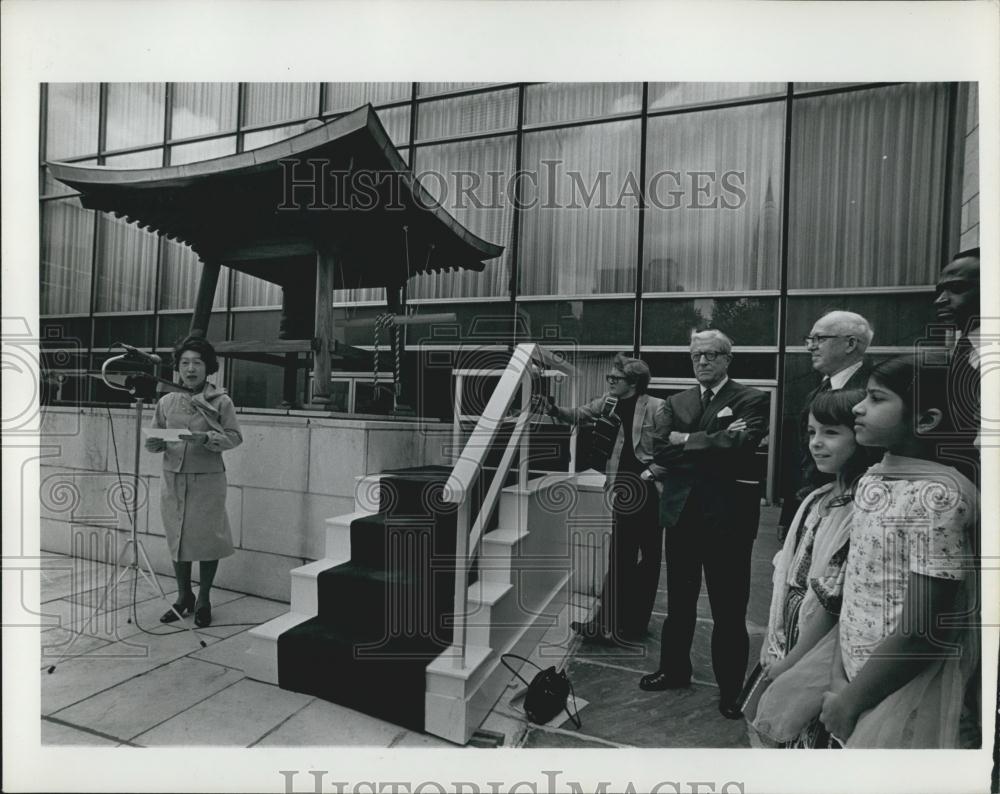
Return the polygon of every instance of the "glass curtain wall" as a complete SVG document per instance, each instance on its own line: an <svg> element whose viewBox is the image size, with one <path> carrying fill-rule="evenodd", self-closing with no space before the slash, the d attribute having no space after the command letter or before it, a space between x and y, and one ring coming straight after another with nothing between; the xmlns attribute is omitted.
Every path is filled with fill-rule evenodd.
<svg viewBox="0 0 1000 794"><path fill-rule="evenodd" d="M965 88L954 84L830 85L766 83L499 83L293 83L50 84L43 87L39 184L41 313L46 324L82 338L96 357L117 334L144 345L168 345L190 318L202 265L188 248L82 207L77 196L46 174L46 160L65 160L123 169L198 161L248 150L299 132L310 119L328 120L371 102L401 155L445 208L475 234L506 249L482 270L424 274L409 281L408 296L418 313L454 311L459 317L457 334L437 336L419 325L408 328L408 342L456 346L466 339L504 343L504 318L515 321L519 336L574 351L587 391L602 391L601 379L615 350L639 350L660 378L687 378L691 373L683 355L690 330L711 325L731 333L737 345L739 377L775 385L782 353L784 404L790 406L814 378L799 341L819 313L836 307L856 310L876 320L876 352L890 352L912 343L930 320L931 285L946 254L958 246L956 181L975 179L961 163L968 136ZM282 293L274 284L222 269L210 333L216 339L264 338L277 328ZM230 386L266 379L242 404L265 404L280 388L280 369L248 366L226 372ZM345 317L377 311L386 302L383 290L353 290L346 284L334 297ZM351 343L370 348L365 332ZM784 305L785 328L777 326Z"/></svg>

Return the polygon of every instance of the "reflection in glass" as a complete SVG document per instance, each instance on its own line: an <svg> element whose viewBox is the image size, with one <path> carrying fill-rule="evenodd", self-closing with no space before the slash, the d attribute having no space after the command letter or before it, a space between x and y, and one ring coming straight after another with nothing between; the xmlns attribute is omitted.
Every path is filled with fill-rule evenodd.
<svg viewBox="0 0 1000 794"><path fill-rule="evenodd" d="M238 88L237 83L174 83L172 89L171 138L176 139L232 130L236 129Z"/></svg>
<svg viewBox="0 0 1000 794"><path fill-rule="evenodd" d="M427 96L480 87L484 87L489 85L489 83L477 82L424 82L417 84L417 92L419 97Z"/></svg>
<svg viewBox="0 0 1000 794"><path fill-rule="evenodd" d="M948 116L948 83L903 85L800 99L793 103L791 189L789 224L789 288L809 288L914 285L934 283L940 266L941 237L947 225L943 213Z"/></svg>
<svg viewBox="0 0 1000 794"><path fill-rule="evenodd" d="M233 154L236 150L236 136L215 139L170 147L170 165L177 165L206 160Z"/></svg>
<svg viewBox="0 0 1000 794"><path fill-rule="evenodd" d="M548 344L604 345L615 343L631 349L634 335L634 300L562 300L558 301L524 301L518 303L518 313L530 339Z"/></svg>
<svg viewBox="0 0 1000 794"><path fill-rule="evenodd" d="M326 93L324 113L346 112L354 110L367 103L377 106L410 99L412 90L410 82L346 82L344 83L326 83Z"/></svg>
<svg viewBox="0 0 1000 794"><path fill-rule="evenodd" d="M307 130L307 123L300 123L277 128L269 129L251 133L247 133L244 138L244 151L260 148L269 144L277 142L301 133Z"/></svg>
<svg viewBox="0 0 1000 794"><path fill-rule="evenodd" d="M232 306L237 307L262 307L281 306L282 300L282 289L276 284L238 271L234 274ZM277 338L277 330L273 336Z"/></svg>
<svg viewBox="0 0 1000 794"><path fill-rule="evenodd" d="M779 103L650 118L647 126L647 206L643 246L644 292L709 291L741 291L778 288L780 265L782 161L784 107Z"/></svg>
<svg viewBox="0 0 1000 794"><path fill-rule="evenodd" d="M107 85L107 110L106 149L111 150L137 146L150 143L162 142L164 133L165 87L164 83L112 83Z"/></svg>
<svg viewBox="0 0 1000 794"><path fill-rule="evenodd" d="M163 154L163 148L142 151L106 157L104 164L107 168L136 169L158 168L162 166Z"/></svg>
<svg viewBox="0 0 1000 794"><path fill-rule="evenodd" d="M786 84L778 82L755 82L738 83L716 82L686 82L660 83L650 82L648 88L649 109L653 110L765 96L782 95L786 93Z"/></svg>
<svg viewBox="0 0 1000 794"><path fill-rule="evenodd" d="M98 149L98 127L99 83L51 83L47 85L46 144L45 156L47 160L58 160L79 155L96 153Z"/></svg>
<svg viewBox="0 0 1000 794"><path fill-rule="evenodd" d="M546 83L525 86L525 124L566 122L640 111L642 98L642 87L640 83Z"/></svg>
<svg viewBox="0 0 1000 794"><path fill-rule="evenodd" d="M536 179L522 179L524 209L520 235L521 275L520 295L566 295L633 292L635 287L636 242L638 225L639 122L631 120L525 134L522 167Z"/></svg>
<svg viewBox="0 0 1000 794"><path fill-rule="evenodd" d="M714 328L727 334L739 346L777 345L777 298L765 297L740 297L715 299L707 298L643 300L641 345L688 345L692 331Z"/></svg>
<svg viewBox="0 0 1000 794"><path fill-rule="evenodd" d="M83 208L78 199L45 202L41 205L40 314L88 313L90 309L91 263L95 217L94 212Z"/></svg>
<svg viewBox="0 0 1000 794"><path fill-rule="evenodd" d="M194 307L202 266L198 256L188 246L164 238L159 298L160 308L168 310L190 309ZM228 270L223 268L220 274L212 308L225 309L228 277Z"/></svg>

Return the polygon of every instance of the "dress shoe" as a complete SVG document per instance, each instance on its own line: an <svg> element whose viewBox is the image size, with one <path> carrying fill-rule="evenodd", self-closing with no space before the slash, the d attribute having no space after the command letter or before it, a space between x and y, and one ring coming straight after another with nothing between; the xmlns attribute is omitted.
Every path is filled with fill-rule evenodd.
<svg viewBox="0 0 1000 794"><path fill-rule="evenodd" d="M160 623L172 623L189 614L193 611L195 603L195 597L192 592L189 598L185 598L178 602L173 604L171 609L164 613L160 618Z"/></svg>
<svg viewBox="0 0 1000 794"><path fill-rule="evenodd" d="M195 612L194 622L197 627L202 628L210 626L212 621L211 608L210 606L203 606L197 608Z"/></svg>
<svg viewBox="0 0 1000 794"><path fill-rule="evenodd" d="M720 699L719 706L719 711L721 715L727 719L736 720L742 718L743 712L737 699Z"/></svg>
<svg viewBox="0 0 1000 794"><path fill-rule="evenodd" d="M644 676L640 679L639 688L645 691L660 691L685 688L690 686L690 678L681 678L670 676L658 670L657 672Z"/></svg>

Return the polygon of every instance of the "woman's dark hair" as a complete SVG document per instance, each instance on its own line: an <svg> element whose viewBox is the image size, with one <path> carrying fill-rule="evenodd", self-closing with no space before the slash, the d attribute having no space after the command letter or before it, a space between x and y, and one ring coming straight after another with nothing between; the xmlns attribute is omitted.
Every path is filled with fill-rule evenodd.
<svg viewBox="0 0 1000 794"><path fill-rule="evenodd" d="M853 407L865 398L865 391L858 389L842 389L819 392L810 404L810 414L820 423L826 425L841 425L853 429L854 421ZM855 484L862 474L881 457L883 451L858 445L855 451L845 464L841 473L848 486L848 494L852 491Z"/></svg>
<svg viewBox="0 0 1000 794"><path fill-rule="evenodd" d="M909 419L913 424L914 437L925 437L951 433L954 427L948 391L947 362L943 355L933 358L938 352L924 350L914 354L894 357L880 363L871 370L870 379L901 397ZM943 417L935 428L927 433L918 432L914 419L930 409L937 409Z"/></svg>
<svg viewBox="0 0 1000 794"><path fill-rule="evenodd" d="M646 392L651 376L650 370L647 364L639 359L630 357L623 353L619 353L614 357L613 368L621 370L624 374L627 382L635 387L637 393L642 394Z"/></svg>
<svg viewBox="0 0 1000 794"><path fill-rule="evenodd" d="M202 359L206 367L206 374L210 375L216 373L219 368L218 360L214 347L206 340L200 337L188 337L175 344L173 351L173 369L179 372L180 358L185 351L191 351L197 353Z"/></svg>

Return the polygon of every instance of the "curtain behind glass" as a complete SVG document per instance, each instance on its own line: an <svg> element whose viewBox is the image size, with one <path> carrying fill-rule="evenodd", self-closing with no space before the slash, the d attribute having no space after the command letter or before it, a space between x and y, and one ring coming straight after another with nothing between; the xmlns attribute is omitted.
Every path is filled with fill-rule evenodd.
<svg viewBox="0 0 1000 794"><path fill-rule="evenodd" d="M282 302L282 289L276 284L238 271L234 274L232 307L270 307L275 306L280 307Z"/></svg>
<svg viewBox="0 0 1000 794"><path fill-rule="evenodd" d="M98 146L99 83L50 83L47 87L47 120L45 133L46 147L45 156L47 160L58 160L69 157L97 153Z"/></svg>
<svg viewBox="0 0 1000 794"><path fill-rule="evenodd" d="M261 125L315 116L319 114L319 83L247 83L246 90L245 126Z"/></svg>
<svg viewBox="0 0 1000 794"><path fill-rule="evenodd" d="M550 381L551 393L560 407L569 407L573 405L573 389L575 381L576 405L580 405L604 395L608 387L604 377L611 372L615 352L581 352L575 354L569 353L569 362L576 370L576 375L562 378L558 382L554 379Z"/></svg>
<svg viewBox="0 0 1000 794"><path fill-rule="evenodd" d="M234 83L174 83L172 89L171 138L184 138L236 129L238 85Z"/></svg>
<svg viewBox="0 0 1000 794"><path fill-rule="evenodd" d="M517 88L503 91L447 99L422 103L417 106L417 140L429 140L464 136L472 134L512 130L516 126L517 108Z"/></svg>
<svg viewBox="0 0 1000 794"><path fill-rule="evenodd" d="M520 240L521 262L521 295L568 295L635 292L638 221L637 201L639 164L639 122L629 120L568 129L529 133L524 136L523 169L538 176L537 189L524 180L522 198L528 206L536 199L536 205L523 211ZM598 191L589 201L584 194L591 192L596 184ZM543 167L542 159L556 162ZM602 183L606 186L603 197L599 190Z"/></svg>
<svg viewBox="0 0 1000 794"><path fill-rule="evenodd" d="M940 265L941 240L947 223L943 216L944 182L948 116L948 84L910 84L795 100L794 104L789 236L789 288L827 288L934 284Z"/></svg>
<svg viewBox="0 0 1000 794"><path fill-rule="evenodd" d="M148 232L105 213L101 213L97 220L97 256L95 264L96 291L95 312L113 312L150 311L153 307L153 289L156 268L157 238L154 233Z"/></svg>
<svg viewBox="0 0 1000 794"><path fill-rule="evenodd" d="M168 310L193 309L202 270L202 265L197 255L188 247L180 243L164 239L161 269L159 300L160 308ZM226 309L227 278L227 270L224 268L219 277L213 303L213 309Z"/></svg>
<svg viewBox="0 0 1000 794"><path fill-rule="evenodd" d="M41 282L39 311L41 315L55 314L88 313L90 309L91 265L95 217L93 211L85 210L77 199L44 202L41 206L41 249L40 274Z"/></svg>
<svg viewBox="0 0 1000 794"><path fill-rule="evenodd" d="M780 265L782 162L784 107L779 102L762 105L649 118L647 133L647 203L643 251L645 292L718 291L778 289Z"/></svg>
<svg viewBox="0 0 1000 794"><path fill-rule="evenodd" d="M106 149L111 150L162 142L164 134L165 100L165 85L161 83L112 83L107 85L107 114Z"/></svg>
<svg viewBox="0 0 1000 794"><path fill-rule="evenodd" d="M436 146L423 147L417 150L415 173L425 187L457 221L479 237L489 242L504 246L505 250L500 257L488 261L481 273L466 270L423 274L410 279L409 298L493 297L509 295L509 262L513 215L513 207L503 194L503 187L514 171L515 142L512 136ZM483 181L478 188L471 190L471 196L459 195L459 186L469 185L477 177ZM487 174L491 171L500 173L499 179L491 180ZM435 177L420 175L429 173L440 175L445 181ZM413 257L425 256L426 252L412 252ZM471 177L460 176L458 172L471 172Z"/></svg>
<svg viewBox="0 0 1000 794"><path fill-rule="evenodd" d="M642 87L640 83L545 83L525 86L524 124L566 122L630 112L637 112L641 109Z"/></svg>
<svg viewBox="0 0 1000 794"><path fill-rule="evenodd" d="M326 92L324 113L331 113L351 111L367 103L377 106L410 99L412 88L410 82L349 82L347 83L326 83Z"/></svg>
<svg viewBox="0 0 1000 794"><path fill-rule="evenodd" d="M688 82L662 83L650 82L648 88L648 105L650 110L696 104L700 104L767 95L785 94L787 84L778 82L737 83L717 82Z"/></svg>

